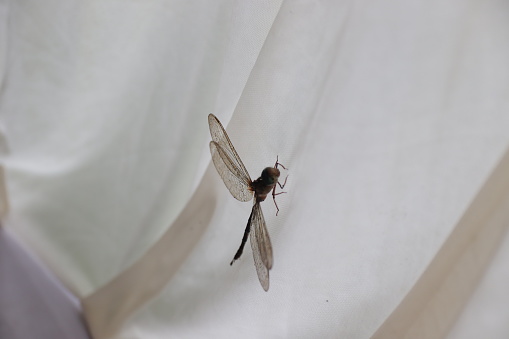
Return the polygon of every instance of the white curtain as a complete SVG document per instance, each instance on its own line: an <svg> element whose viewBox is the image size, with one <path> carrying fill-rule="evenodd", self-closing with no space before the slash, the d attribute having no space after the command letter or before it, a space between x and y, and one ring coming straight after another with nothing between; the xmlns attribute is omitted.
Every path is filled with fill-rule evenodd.
<svg viewBox="0 0 509 339"><path fill-rule="evenodd" d="M382 338L509 338L508 282L509 238L504 234L509 223L509 65L509 4L500 0L476 1L226 1L2 0L0 117L6 193L2 204L10 206L2 221L81 301L93 338ZM287 194L278 195L279 216L270 198L262 206L275 253L268 293L258 283L249 245L239 262L229 265L242 237L252 204L233 199L210 161L207 115L212 112L222 121L253 179L278 158L288 169Z"/></svg>

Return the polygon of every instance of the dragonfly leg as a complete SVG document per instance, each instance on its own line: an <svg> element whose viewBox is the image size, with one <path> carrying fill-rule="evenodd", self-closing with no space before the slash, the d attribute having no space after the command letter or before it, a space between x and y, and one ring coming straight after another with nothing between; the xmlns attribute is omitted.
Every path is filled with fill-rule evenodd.
<svg viewBox="0 0 509 339"><path fill-rule="evenodd" d="M277 195L273 193L273 200L277 210L276 212L276 216L278 215L279 209L275 199L275 195Z"/></svg>
<svg viewBox="0 0 509 339"><path fill-rule="evenodd" d="M281 185L282 184L278 182L280 181L277 182L281 189L283 189L285 186L287 181L288 175L285 177L284 183Z"/></svg>
<svg viewBox="0 0 509 339"><path fill-rule="evenodd" d="M275 192L276 188L276 185L274 185L274 187L272 191L273 200L277 210L276 212L276 216L278 215L279 209L275 199L276 195L279 195L288 192L281 192L277 193ZM274 164L274 168L278 168L278 166L281 166L283 169L288 170L288 168L281 164L278 160L278 156L277 155L275 166ZM288 174L285 178L285 179L283 184L279 183L279 180L277 183L282 190L286 184L288 176Z"/></svg>
<svg viewBox="0 0 509 339"><path fill-rule="evenodd" d="M277 217L279 210L279 209L275 199L276 196L284 193L288 193L286 192L281 192L275 193L276 186L275 185L272 191L273 200L277 210L276 215Z"/></svg>
<svg viewBox="0 0 509 339"><path fill-rule="evenodd" d="M286 170L289 169L285 167L285 166L278 162L278 155L276 161L276 162L274 166L274 168L278 168L278 165L282 167L282 168Z"/></svg>

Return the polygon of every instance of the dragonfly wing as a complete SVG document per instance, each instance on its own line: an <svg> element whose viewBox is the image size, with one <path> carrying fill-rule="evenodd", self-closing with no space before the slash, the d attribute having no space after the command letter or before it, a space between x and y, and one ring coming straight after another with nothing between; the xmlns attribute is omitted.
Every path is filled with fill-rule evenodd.
<svg viewBox="0 0 509 339"><path fill-rule="evenodd" d="M269 271L272 267L273 263L273 256L271 243L266 226L260 204L255 202L251 216L251 232L250 241L253 253L254 260L257 273L260 283L266 292L269 288Z"/></svg>
<svg viewBox="0 0 509 339"><path fill-rule="evenodd" d="M223 149L230 159L233 166L240 172L241 172L243 177L247 178L251 182L250 176L248 172L230 140L224 128L218 119L213 114L209 114L208 118L209 126L210 133L213 141L217 143Z"/></svg>
<svg viewBox="0 0 509 339"><path fill-rule="evenodd" d="M221 177L224 183L232 195L237 199L244 202L249 201L253 198L253 193L250 188L251 179L241 170L236 165L230 154L220 145L216 141L212 141L209 143L213 162L217 171Z"/></svg>

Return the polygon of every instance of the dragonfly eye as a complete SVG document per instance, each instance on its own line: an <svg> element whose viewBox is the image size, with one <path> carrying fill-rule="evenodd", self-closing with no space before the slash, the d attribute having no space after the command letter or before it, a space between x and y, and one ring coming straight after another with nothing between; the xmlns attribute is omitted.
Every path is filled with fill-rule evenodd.
<svg viewBox="0 0 509 339"><path fill-rule="evenodd" d="M276 183L277 182L280 175L280 173L279 169L272 167L266 167L262 172L261 177L264 183L268 185L272 185Z"/></svg>

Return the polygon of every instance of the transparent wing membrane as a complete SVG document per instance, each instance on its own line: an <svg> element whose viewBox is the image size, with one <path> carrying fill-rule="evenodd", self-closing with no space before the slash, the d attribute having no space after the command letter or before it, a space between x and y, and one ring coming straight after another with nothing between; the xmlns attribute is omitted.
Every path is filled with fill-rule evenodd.
<svg viewBox="0 0 509 339"><path fill-rule="evenodd" d="M243 174L239 169L240 168L234 166L233 161L224 149L214 141L210 141L210 150L212 155L212 159L216 169L229 191L235 198L243 202L251 200L253 197L253 192L249 189L250 179Z"/></svg>
<svg viewBox="0 0 509 339"><path fill-rule="evenodd" d="M251 216L251 230L250 241L253 253L254 261L259 281L266 292L269 288L269 271L272 267L273 261L272 247L262 212L261 207L259 203L254 203L253 210Z"/></svg>
<svg viewBox="0 0 509 339"><path fill-rule="evenodd" d="M231 154L231 158L234 164L244 175L247 178L251 181L250 176L248 172L232 144L225 130L222 125L217 118L213 115L209 113L208 119L209 123L209 127L212 139L214 141L222 147L226 152Z"/></svg>
<svg viewBox="0 0 509 339"><path fill-rule="evenodd" d="M212 140L209 145L212 156L213 162L223 181L233 196L240 201L247 201L251 200L253 196L253 192L249 189L252 181L245 167L230 140L222 125L214 115L209 114L208 119Z"/></svg>

